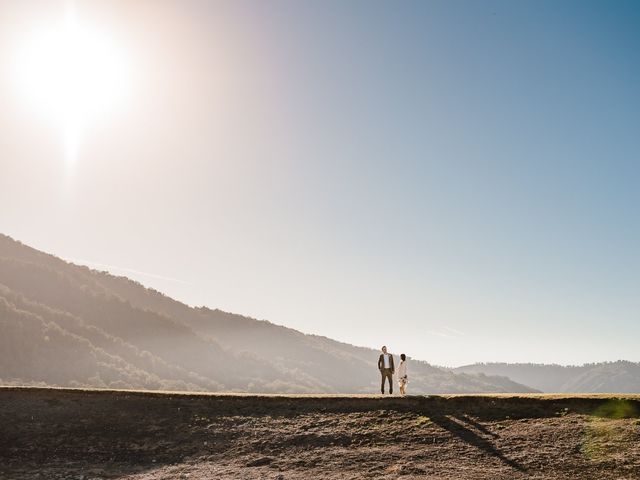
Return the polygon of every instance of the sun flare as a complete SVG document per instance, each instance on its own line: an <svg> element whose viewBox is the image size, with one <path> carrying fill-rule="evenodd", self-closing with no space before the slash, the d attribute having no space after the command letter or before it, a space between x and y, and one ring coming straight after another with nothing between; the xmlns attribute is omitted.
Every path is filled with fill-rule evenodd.
<svg viewBox="0 0 640 480"><path fill-rule="evenodd" d="M61 131L66 161L71 162L75 160L82 130L95 118L110 111L125 98L128 90L128 64L126 56L109 35L93 26L81 24L74 10L69 9L61 22L45 27L41 27L29 33L16 55L15 74L16 84L24 99L34 111L52 121Z"/></svg>

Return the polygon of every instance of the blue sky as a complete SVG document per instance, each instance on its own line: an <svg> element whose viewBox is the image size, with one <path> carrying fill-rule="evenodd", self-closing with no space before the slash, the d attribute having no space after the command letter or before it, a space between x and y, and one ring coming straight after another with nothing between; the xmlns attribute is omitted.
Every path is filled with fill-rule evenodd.
<svg viewBox="0 0 640 480"><path fill-rule="evenodd" d="M478 361L523 361L573 363L619 359L639 360L635 339L640 332L640 223L636 210L640 203L638 145L640 118L640 8L636 2L512 2L508 1L342 2L182 2L150 10L156 22L145 20L143 10L105 2L112 15L107 26L122 34L138 62L136 99L129 109L88 133L71 180L46 181L37 192L18 188L5 175L0 181L0 226L5 233L61 256L114 266L146 283L190 304L217 307L357 344L390 349L439 364L456 365ZM56 172L55 159L43 165L36 147L17 138L0 145L0 165L27 179L36 169ZM27 118L22 127L49 139L46 127L31 127ZM79 9L89 21L95 12ZM5 112L0 124L14 120Z"/></svg>

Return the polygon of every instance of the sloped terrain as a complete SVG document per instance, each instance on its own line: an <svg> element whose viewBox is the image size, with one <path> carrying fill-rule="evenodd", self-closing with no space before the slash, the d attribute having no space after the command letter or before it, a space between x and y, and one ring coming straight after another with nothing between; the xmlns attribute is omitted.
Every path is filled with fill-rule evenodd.
<svg viewBox="0 0 640 480"><path fill-rule="evenodd" d="M593 363L579 366L570 366L531 364L481 363L460 367L453 370L458 373L496 375L508 377L514 381L523 383L542 392L568 392L601 393L613 392L628 393L640 393L640 363L625 361Z"/></svg>
<svg viewBox="0 0 640 480"><path fill-rule="evenodd" d="M24 245L0 234L0 384L205 391L305 393L369 393L378 391L377 351L303 333L267 322L207 308L192 308L130 280L69 263ZM411 361L411 388L414 393L498 392L526 392L534 390L502 377L460 374L434 367L425 362Z"/></svg>
<svg viewBox="0 0 640 480"><path fill-rule="evenodd" d="M224 479L394 478L471 479L640 479L640 396L484 396L416 397L345 396L253 396L10 388L0 388L0 423L0 478L18 480L38 478L55 479Z"/></svg>

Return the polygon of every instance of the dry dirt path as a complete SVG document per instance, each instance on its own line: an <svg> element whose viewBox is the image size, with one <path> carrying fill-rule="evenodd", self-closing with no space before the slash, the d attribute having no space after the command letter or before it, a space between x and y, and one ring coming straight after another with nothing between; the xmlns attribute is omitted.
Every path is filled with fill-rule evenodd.
<svg viewBox="0 0 640 480"><path fill-rule="evenodd" d="M640 479L640 396L446 396L393 398L376 396L248 396L18 388L0 388L0 478L5 479L227 479L359 479L363 478L502 479Z"/></svg>

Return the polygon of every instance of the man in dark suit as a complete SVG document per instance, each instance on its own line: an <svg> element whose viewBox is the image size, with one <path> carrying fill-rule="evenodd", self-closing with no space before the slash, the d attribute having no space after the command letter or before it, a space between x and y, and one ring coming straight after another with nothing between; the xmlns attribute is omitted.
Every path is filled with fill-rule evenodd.
<svg viewBox="0 0 640 480"><path fill-rule="evenodd" d="M383 345L381 354L378 361L378 367L380 371L382 376L381 387L381 393L384 394L385 381L388 377L389 387L389 394L393 394L393 379L392 377L395 371L394 367L394 363L393 356L387 353L387 347Z"/></svg>

